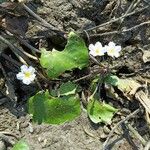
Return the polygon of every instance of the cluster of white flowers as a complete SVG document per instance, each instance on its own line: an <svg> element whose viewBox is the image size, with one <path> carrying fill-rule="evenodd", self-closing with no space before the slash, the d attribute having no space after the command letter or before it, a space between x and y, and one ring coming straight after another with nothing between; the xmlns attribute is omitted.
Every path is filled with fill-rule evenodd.
<svg viewBox="0 0 150 150"><path fill-rule="evenodd" d="M31 66L27 67L29 66L23 65L21 67L21 72L19 72L16 76L18 80L22 80L23 83L27 85L28 85L32 82L33 82L36 76L35 71L35 69Z"/></svg>
<svg viewBox="0 0 150 150"><path fill-rule="evenodd" d="M96 42L95 46L94 44L90 44L89 46L89 50L90 50L89 54L95 57L96 56L103 56L106 52L108 56L115 57L119 57L120 54L119 53L121 50L121 46L115 46L117 45L113 42L109 42L109 44L104 46L101 46L103 45L99 42ZM18 80L22 80L23 83L27 85L28 85L33 82L36 76L35 71L35 69L31 66L22 65L21 68L21 72L19 72L16 76Z"/></svg>
<svg viewBox="0 0 150 150"><path fill-rule="evenodd" d="M103 45L99 42L96 42L95 46L94 44L90 44L89 47L90 53L89 51L90 55L91 55L95 57L96 56L103 56L106 52L108 56L115 57L119 57L120 56L119 52L121 51L121 46L116 45L114 42L109 42L109 44L104 46L101 46Z"/></svg>

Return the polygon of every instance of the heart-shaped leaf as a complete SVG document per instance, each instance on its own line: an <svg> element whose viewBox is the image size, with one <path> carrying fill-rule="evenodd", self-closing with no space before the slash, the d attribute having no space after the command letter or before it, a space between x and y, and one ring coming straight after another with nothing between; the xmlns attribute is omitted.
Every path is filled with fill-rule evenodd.
<svg viewBox="0 0 150 150"><path fill-rule="evenodd" d="M71 94L75 94L77 87L78 86L74 83L70 82L65 82L67 83L63 83L60 87L59 89L60 95L66 95L66 96Z"/></svg>
<svg viewBox="0 0 150 150"><path fill-rule="evenodd" d="M43 93L41 92L37 93L37 94L29 99L28 108L29 113L33 115L33 120L34 122L38 122L39 124L43 122L51 124L61 124L65 122L70 121L74 119L80 115L81 110L80 105L80 101L78 97L78 96L73 95L61 97L62 98L53 97L50 95L49 95L48 91L47 91Z"/></svg>
<svg viewBox="0 0 150 150"><path fill-rule="evenodd" d="M47 51L44 49L41 50L42 53L41 54L40 62L42 66L42 67L47 69L47 73L50 78L56 78L67 70L70 71L75 68L77 68L81 69L87 66L89 61L89 57L88 50L82 38L81 38L76 34L74 32L70 32L68 39L67 45L63 51L59 51L55 50L51 51Z"/></svg>
<svg viewBox="0 0 150 150"><path fill-rule="evenodd" d="M95 100L93 97L89 102L87 108L88 115L92 122L97 123L101 123L101 122L110 124L111 122L111 120L114 114L114 113L118 110L109 105L98 101L99 100Z"/></svg>

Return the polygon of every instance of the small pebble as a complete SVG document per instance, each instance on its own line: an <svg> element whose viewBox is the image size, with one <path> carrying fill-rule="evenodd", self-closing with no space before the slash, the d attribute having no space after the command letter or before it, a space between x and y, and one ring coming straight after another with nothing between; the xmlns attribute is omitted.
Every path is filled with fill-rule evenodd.
<svg viewBox="0 0 150 150"><path fill-rule="evenodd" d="M29 132L31 133L35 132L34 131L33 127L31 123L30 122L28 128L29 126Z"/></svg>
<svg viewBox="0 0 150 150"><path fill-rule="evenodd" d="M110 133L110 129L106 126L104 126L103 130L105 134L109 134Z"/></svg>
<svg viewBox="0 0 150 150"><path fill-rule="evenodd" d="M100 139L103 140L105 140L107 137L107 135L103 133L100 135Z"/></svg>
<svg viewBox="0 0 150 150"><path fill-rule="evenodd" d="M6 150L6 146L4 142L2 141L0 141L0 150Z"/></svg>

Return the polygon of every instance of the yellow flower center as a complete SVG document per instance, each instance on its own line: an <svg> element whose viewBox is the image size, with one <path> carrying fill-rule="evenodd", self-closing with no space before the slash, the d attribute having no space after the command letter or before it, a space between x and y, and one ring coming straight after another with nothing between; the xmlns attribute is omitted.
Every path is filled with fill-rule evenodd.
<svg viewBox="0 0 150 150"><path fill-rule="evenodd" d="M99 54L99 49L97 49L95 50L96 54Z"/></svg>
<svg viewBox="0 0 150 150"><path fill-rule="evenodd" d="M28 78L32 75L31 74L30 72L26 72L24 73L26 78Z"/></svg>
<svg viewBox="0 0 150 150"><path fill-rule="evenodd" d="M113 54L115 53L115 51L112 47L112 49L109 49L108 53Z"/></svg>

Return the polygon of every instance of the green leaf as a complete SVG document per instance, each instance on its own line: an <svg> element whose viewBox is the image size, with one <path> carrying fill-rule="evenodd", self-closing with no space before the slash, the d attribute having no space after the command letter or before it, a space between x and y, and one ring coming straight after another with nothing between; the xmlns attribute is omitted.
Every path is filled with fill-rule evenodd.
<svg viewBox="0 0 150 150"><path fill-rule="evenodd" d="M57 89L53 89L50 91L50 95L53 97L57 97L58 96L58 92Z"/></svg>
<svg viewBox="0 0 150 150"><path fill-rule="evenodd" d="M80 101L78 97L76 96L66 96L59 98L54 97L50 96L48 92L43 93L39 92L34 96L29 99L28 106L28 112L33 115L33 120L34 122L43 123L41 122L52 124L61 124L65 122L70 121L74 119L80 115L81 111L80 105Z"/></svg>
<svg viewBox="0 0 150 150"><path fill-rule="evenodd" d="M66 96L71 94L75 94L77 87L77 85L76 84L69 81L70 82L64 83L62 84L59 89L60 95L66 95Z"/></svg>
<svg viewBox="0 0 150 150"><path fill-rule="evenodd" d="M109 74L110 75L107 75L105 79L105 83L106 83L113 86L118 86L119 78L117 76Z"/></svg>
<svg viewBox="0 0 150 150"><path fill-rule="evenodd" d="M76 34L72 32L70 32L67 44L64 50L62 51L52 50L54 51L47 51L44 49L41 50L42 53L41 54L40 62L42 66L42 67L47 69L47 73L50 78L56 78L67 70L70 71L75 68L77 68L81 69L87 66L89 61L89 57L88 50L82 38L81 38Z"/></svg>
<svg viewBox="0 0 150 150"><path fill-rule="evenodd" d="M98 75L96 75L94 79L91 81L90 86L90 91L93 93L95 90L98 84L98 81L100 84L100 76Z"/></svg>
<svg viewBox="0 0 150 150"><path fill-rule="evenodd" d="M110 124L108 123L110 123L112 118L114 114L114 113L118 110L109 105L104 103L99 102L99 101L94 99L93 97L89 102L87 108L88 115L92 122L97 123L101 123L101 122Z"/></svg>
<svg viewBox="0 0 150 150"><path fill-rule="evenodd" d="M20 141L16 143L12 149L13 150L29 150L29 147L25 141L26 140L21 139Z"/></svg>

